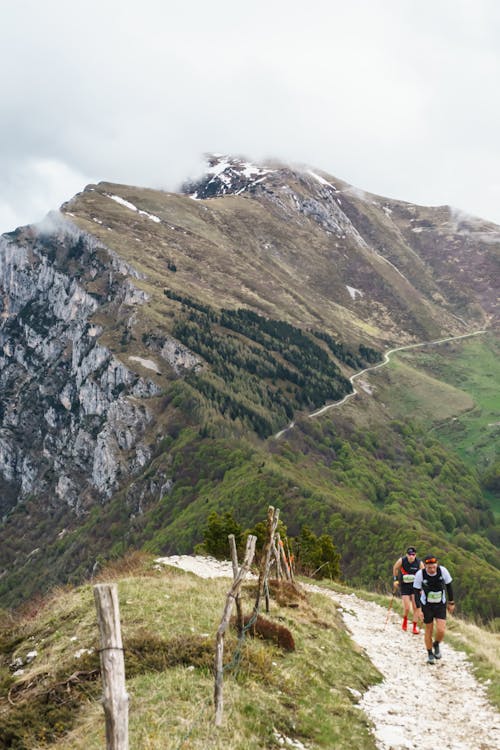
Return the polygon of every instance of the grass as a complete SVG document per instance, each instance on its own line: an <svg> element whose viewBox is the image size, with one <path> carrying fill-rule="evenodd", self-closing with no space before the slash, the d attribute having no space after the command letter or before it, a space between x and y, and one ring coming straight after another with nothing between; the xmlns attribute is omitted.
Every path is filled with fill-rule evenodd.
<svg viewBox="0 0 500 750"><path fill-rule="evenodd" d="M151 557L139 556L122 571L116 568L100 578L117 579L130 704L129 719L130 746L139 750L150 748L217 748L279 747L276 733L299 740L311 748L376 748L365 715L359 710L349 688L363 692L381 677L347 636L333 602L319 595L309 595L292 608L271 599L270 618L292 631L297 650L287 653L271 642L247 638L242 646L239 670L227 670L224 682L224 725L216 731L213 721L213 678L212 669L214 641L228 589L228 580L204 580L172 568L155 569ZM76 650L97 648L97 630L91 584L72 590L58 591L36 610L14 623L5 617L0 644L0 735L16 737L8 747L36 749L46 748L100 750L105 744L100 680L69 684L67 679L77 670L88 672L98 665L97 651L76 657ZM20 676L13 677L9 665L34 649L39 653ZM251 611L256 585L250 582L243 590L245 612ZM238 642L232 630L226 635L226 655L228 663ZM54 693L57 684L62 682L67 704ZM53 717L47 709L54 694L58 711ZM14 706L7 701L8 690L14 698Z"/></svg>

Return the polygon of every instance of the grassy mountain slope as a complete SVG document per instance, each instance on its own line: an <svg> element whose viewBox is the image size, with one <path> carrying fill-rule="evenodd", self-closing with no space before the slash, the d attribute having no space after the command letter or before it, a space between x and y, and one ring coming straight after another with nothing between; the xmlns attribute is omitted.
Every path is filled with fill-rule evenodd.
<svg viewBox="0 0 500 750"><path fill-rule="evenodd" d="M437 438L455 453L482 478L500 457L500 401L498 390L500 379L500 341L498 335L492 330L488 335L455 343L451 342L438 347L398 353L389 367L371 376L371 381L378 390L381 399L390 403L392 413L396 416L418 420ZM493 508L497 514L500 510L500 492L488 493Z"/></svg>
<svg viewBox="0 0 500 750"><path fill-rule="evenodd" d="M314 419L305 418L281 440L270 439L265 445L240 438L207 435L187 426L171 437L143 475L104 507L94 509L88 517L33 555L26 555L43 532L37 529L34 505L29 509L33 523L28 527L13 516L7 529L17 541L16 569L0 586L5 602L15 595L27 597L52 581L77 580L89 573L97 561L122 555L127 548L141 548L161 554L190 552L203 537L203 529L210 511L233 511L240 524L250 528L261 518L270 502L282 508L287 519L289 535L296 536L305 523L317 533L330 533L340 551L342 575L347 581L384 591L389 586L393 559L411 541L423 553L431 549L454 570L457 592L464 613L487 620L500 616L500 563L491 509L483 495L475 473L423 429L406 422L379 421L378 407L367 399L363 409L347 405L345 412ZM162 493L162 476L171 479Z"/></svg>
<svg viewBox="0 0 500 750"><path fill-rule="evenodd" d="M297 649L290 654L273 644L247 638L243 645L237 676L231 670L226 672L224 725L219 732L214 731L212 701L214 640L228 590L228 580L201 580L175 569L156 570L149 560L118 582L130 702L130 747L179 747L188 741L191 748L243 748L279 745L274 732L325 748L358 746L367 750L375 747L364 717L351 690L362 692L380 676L349 639L332 602L318 595L279 597L281 606L273 598L271 617L292 632ZM104 716L98 700L102 688L93 671L98 668L98 637L91 586L83 586L78 589L59 593L27 619L3 630L0 651L0 736L13 738L6 746L24 750L45 746L91 750L104 746ZM39 654L22 676L11 677L7 664L35 649ZM246 613L252 609L255 584L247 583L242 593ZM225 640L226 664L236 649L235 631L230 631ZM9 705L4 697L10 688L14 705ZM93 653L74 656L83 649L93 649ZM80 676L79 682L68 680L76 671ZM47 704L47 690L53 699Z"/></svg>

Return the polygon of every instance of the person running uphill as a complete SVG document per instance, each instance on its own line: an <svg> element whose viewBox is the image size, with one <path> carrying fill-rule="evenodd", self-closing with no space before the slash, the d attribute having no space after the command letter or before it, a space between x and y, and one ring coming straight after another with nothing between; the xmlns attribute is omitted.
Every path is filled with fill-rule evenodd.
<svg viewBox="0 0 500 750"><path fill-rule="evenodd" d="M415 601L413 586L414 579L417 572L424 567L423 563L416 557L416 551L414 547L407 547L406 556L399 558L393 566L393 587L394 593L400 588L403 607L403 616L402 629L406 631L408 624L408 617L411 606L412 611L413 625L412 634L419 634L418 622L421 618L421 612Z"/></svg>
<svg viewBox="0 0 500 750"><path fill-rule="evenodd" d="M424 558L424 569L417 572L413 583L416 605L422 606L425 629L425 643L428 654L428 663L433 664L441 658L440 644L443 640L445 632L447 611L453 613L455 604L453 599L452 578L448 570L443 566L438 564L437 558L433 555L429 555ZM436 632L434 642L433 637L434 620L436 624Z"/></svg>

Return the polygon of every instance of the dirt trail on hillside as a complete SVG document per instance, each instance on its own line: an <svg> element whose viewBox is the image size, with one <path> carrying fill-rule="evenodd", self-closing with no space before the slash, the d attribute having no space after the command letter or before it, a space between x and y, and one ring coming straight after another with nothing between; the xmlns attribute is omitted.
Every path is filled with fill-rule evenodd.
<svg viewBox="0 0 500 750"><path fill-rule="evenodd" d="M362 600L353 594L349 595L328 591L318 586L308 585L307 589L330 597L337 605L353 640L365 651L367 656L383 675L383 682L371 688L361 697L358 704L373 723L373 731L379 750L494 750L500 750L500 714L489 704L484 687L475 680L465 654L452 648L446 641L442 647L443 659L435 665L427 665L423 634L415 635L401 630L401 618L392 612L386 626L387 611L378 605ZM161 562L188 570L203 577L232 576L232 565L207 558L187 556L175 556L168 558L161 558Z"/></svg>
<svg viewBox="0 0 500 750"><path fill-rule="evenodd" d="M322 407L308 414L308 418L315 418L322 415L331 409L340 407L350 399L355 397L359 392L354 386L354 382L366 374L385 366L390 362L390 358L392 354L406 350L429 346L439 345L443 343L455 342L467 338L487 333L486 329L469 333L426 342L421 342L413 344L400 346L387 351L383 355L383 361L375 365L372 365L354 374L349 377L353 390L344 396L341 400L326 404ZM294 420L289 425L275 434L273 438L278 439L296 425ZM370 387L365 383L364 390Z"/></svg>

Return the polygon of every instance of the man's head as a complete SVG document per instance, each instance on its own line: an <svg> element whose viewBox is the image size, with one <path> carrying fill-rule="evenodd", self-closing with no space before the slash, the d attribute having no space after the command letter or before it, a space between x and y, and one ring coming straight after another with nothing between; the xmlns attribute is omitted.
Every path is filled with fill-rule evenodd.
<svg viewBox="0 0 500 750"><path fill-rule="evenodd" d="M410 547L407 548L407 556L410 557L414 557L416 556L416 552L415 548L410 546Z"/></svg>
<svg viewBox="0 0 500 750"><path fill-rule="evenodd" d="M424 561L425 567L427 572L432 575L436 573L437 569L438 561L435 555L430 554L425 556Z"/></svg>

